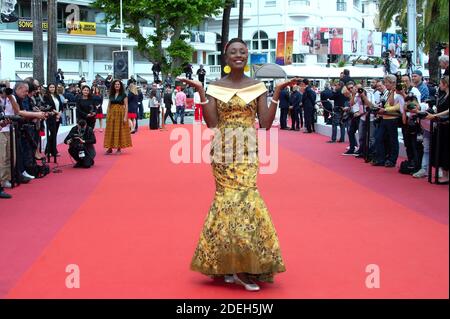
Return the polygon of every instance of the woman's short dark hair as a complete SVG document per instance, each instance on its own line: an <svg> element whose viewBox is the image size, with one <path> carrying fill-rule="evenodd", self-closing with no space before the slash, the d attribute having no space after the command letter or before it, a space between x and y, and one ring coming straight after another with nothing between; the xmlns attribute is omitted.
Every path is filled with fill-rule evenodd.
<svg viewBox="0 0 450 319"><path fill-rule="evenodd" d="M247 48L247 46L246 42L239 38L234 38L232 39L226 43L225 47L224 48L224 53L226 53L230 45L234 43L241 43L245 45Z"/></svg>

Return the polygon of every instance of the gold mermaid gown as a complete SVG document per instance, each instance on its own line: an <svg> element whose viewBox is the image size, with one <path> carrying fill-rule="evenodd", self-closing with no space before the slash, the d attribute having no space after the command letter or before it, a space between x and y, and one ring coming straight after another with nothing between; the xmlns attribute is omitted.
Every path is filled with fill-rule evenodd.
<svg viewBox="0 0 450 319"><path fill-rule="evenodd" d="M219 121L215 136L211 145L212 167L216 185L215 197L204 225L191 265L191 269L213 277L237 273L247 273L249 277L259 281L273 282L274 274L285 271L285 267L282 259L277 235L267 208L257 189L257 176L259 164L257 156L251 156L257 154L257 142L255 126L255 121L257 109L257 98L266 92L265 84L261 83L244 89L232 89L209 85L207 94L216 98ZM243 130L247 133L243 143L244 147L237 147L238 139L227 133L230 129ZM233 160L226 160L231 155Z"/></svg>

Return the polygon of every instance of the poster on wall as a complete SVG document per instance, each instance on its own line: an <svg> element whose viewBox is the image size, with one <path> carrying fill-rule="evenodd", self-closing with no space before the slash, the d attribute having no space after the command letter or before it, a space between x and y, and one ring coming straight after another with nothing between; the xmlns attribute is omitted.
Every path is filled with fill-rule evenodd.
<svg viewBox="0 0 450 319"><path fill-rule="evenodd" d="M293 57L294 35L294 31L287 31L286 34L286 40L285 59L285 65L291 65L293 62Z"/></svg>
<svg viewBox="0 0 450 319"><path fill-rule="evenodd" d="M277 44L276 63L276 64L280 65L284 65L285 63L284 58L285 60L285 43L286 33L284 32L280 32L278 33Z"/></svg>
<svg viewBox="0 0 450 319"><path fill-rule="evenodd" d="M380 32L376 32L363 29L351 28L345 28L343 34L344 32L344 37L343 54L349 55L366 56L375 56L380 57L382 49L381 47L382 33Z"/></svg>
<svg viewBox="0 0 450 319"><path fill-rule="evenodd" d="M391 51L392 49L395 53L395 56L398 58L402 57L401 56L402 47L403 39L402 35L389 33L383 33L382 36L382 52Z"/></svg>
<svg viewBox="0 0 450 319"><path fill-rule="evenodd" d="M341 28L330 28L329 31L329 37L328 35L329 41L329 54L338 55L342 55L343 53L343 29Z"/></svg>
<svg viewBox="0 0 450 319"><path fill-rule="evenodd" d="M0 18L2 23L12 23L18 21L18 17L15 12L15 7L18 1L14 0L0 0Z"/></svg>

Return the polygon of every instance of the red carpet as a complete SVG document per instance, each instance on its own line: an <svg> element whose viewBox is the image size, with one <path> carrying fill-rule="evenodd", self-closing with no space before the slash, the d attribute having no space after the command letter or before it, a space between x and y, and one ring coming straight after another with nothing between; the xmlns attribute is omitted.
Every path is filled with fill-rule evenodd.
<svg viewBox="0 0 450 319"><path fill-rule="evenodd" d="M133 137L134 147L120 156L109 157L99 154L96 168L82 171L68 168L63 172L14 190L15 200L1 202L0 224L8 223L0 232L0 287L3 297L12 298L448 298L448 187L429 185L381 168L377 171L355 159L341 156L337 147L333 149L324 144L324 137L288 132L280 132L279 169L275 175L261 175L258 183L279 235L287 272L277 276L273 285L264 285L260 293L248 293L241 287L228 286L188 270L202 225L214 195L214 182L209 164L172 164L169 154L173 142L169 142L169 132L143 130ZM69 289L65 287L66 267L69 263L80 266L80 289ZM370 264L378 264L381 272L379 289L366 289L366 266ZM56 208L50 209L49 200L53 200ZM408 199L399 198L404 194L410 194ZM417 205L428 200L435 203ZM391 191L382 191L387 187L394 187ZM423 192L426 196L416 199Z"/></svg>

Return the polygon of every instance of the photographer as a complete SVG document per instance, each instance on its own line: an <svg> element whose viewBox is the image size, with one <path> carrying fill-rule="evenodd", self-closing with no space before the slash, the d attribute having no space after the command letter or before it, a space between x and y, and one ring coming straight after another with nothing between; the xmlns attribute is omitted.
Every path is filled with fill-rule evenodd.
<svg viewBox="0 0 450 319"><path fill-rule="evenodd" d="M384 72L387 74L395 74L397 73L399 68L400 68L400 64L395 54L395 50L391 49L388 51L383 53L382 57L385 59L384 64Z"/></svg>
<svg viewBox="0 0 450 319"><path fill-rule="evenodd" d="M75 127L73 127L65 139L64 143L69 145L69 153L74 160L76 161L75 168L89 168L94 165L94 160L96 153L94 145L96 141L95 135L91 127L89 127L84 119L80 119Z"/></svg>
<svg viewBox="0 0 450 319"><path fill-rule="evenodd" d="M414 86L412 84L410 76L408 74L404 74L403 76L402 74L402 82L405 89L404 93L405 93L404 97L406 97L406 95L410 95L410 94L414 95L417 99L420 104L422 101L422 99L420 91Z"/></svg>
<svg viewBox="0 0 450 319"><path fill-rule="evenodd" d="M429 90L427 86L423 81L423 76L421 71L419 70L415 70L412 74L412 78L413 86L417 88L419 91L421 95L421 101L426 101L430 98L430 94Z"/></svg>
<svg viewBox="0 0 450 319"><path fill-rule="evenodd" d="M377 130L375 140L376 154L376 158L372 165L375 166L395 167L399 153L398 130L398 126L400 115L400 109L405 104L402 95L398 94L399 90L402 90L402 87L397 85L398 81L396 75L386 75L384 78L384 86L389 92L388 98L385 104L378 110L377 114L381 116L381 121ZM387 149L384 142L386 139L388 142L389 153L387 154Z"/></svg>
<svg viewBox="0 0 450 319"><path fill-rule="evenodd" d="M437 162L438 166L442 169L442 180L438 181L442 183L448 182L449 177L448 173L449 167L449 129L448 123L449 109L449 80L448 76L444 76L440 81L439 88L443 93L439 98L437 105L437 114L432 114L428 112L427 119L434 121L446 119L448 124L439 124L439 140L437 140L436 136L432 136L433 140L433 145L439 144L439 154L434 154L434 150L430 149L429 159L433 164ZM422 162L422 169L428 170L428 163L424 153L424 159ZM422 170L418 172L424 173Z"/></svg>
<svg viewBox="0 0 450 319"><path fill-rule="evenodd" d="M337 133L337 127L340 126L340 138L339 142L342 143L345 141L345 128L344 124L342 120L344 106L348 103L349 99L343 92L345 86L344 82L340 81L336 85L333 94L329 99L334 101L332 120L332 133L331 140L327 143L336 143Z"/></svg>
<svg viewBox="0 0 450 319"><path fill-rule="evenodd" d="M6 188L11 188L11 151L12 143L10 133L12 121L4 118L15 115L19 113L19 107L13 96L13 90L9 87L9 83L0 83L0 159L0 198L5 199L11 198L11 195L5 193L3 189Z"/></svg>
<svg viewBox="0 0 450 319"><path fill-rule="evenodd" d="M409 94L405 99L405 105L401 107L402 119L403 124L402 129L403 138L408 160L400 166L400 172L404 174L413 174L420 170L420 160L422 157L422 145L418 141L418 135L422 133L422 132L419 122L418 113L420 112L421 108L418 98L410 92Z"/></svg>
<svg viewBox="0 0 450 319"><path fill-rule="evenodd" d="M347 88L350 98L349 107L346 108L347 116L348 130L349 144L350 142L349 148L346 152L341 155L358 155L355 152L356 147L358 147L358 144L356 140L356 132L358 131L361 113L360 112L360 107L361 101L359 97L358 92L363 87L360 85L354 85L352 81L347 84Z"/></svg>
<svg viewBox="0 0 450 319"><path fill-rule="evenodd" d="M374 113L376 109L374 102L374 97L373 93L366 90L362 88L358 88L357 96L355 99L359 107L360 120L359 125L359 148L357 158L366 158L370 161L374 156L375 134L375 117ZM369 122L366 121L369 114ZM376 82L372 85L376 86Z"/></svg>

